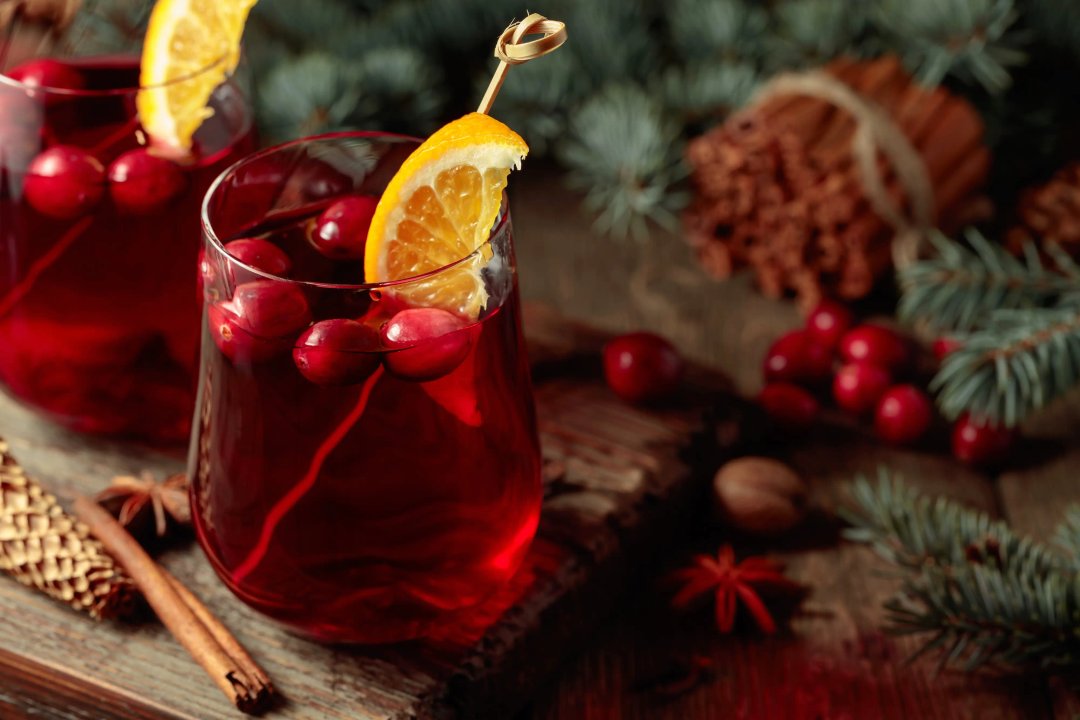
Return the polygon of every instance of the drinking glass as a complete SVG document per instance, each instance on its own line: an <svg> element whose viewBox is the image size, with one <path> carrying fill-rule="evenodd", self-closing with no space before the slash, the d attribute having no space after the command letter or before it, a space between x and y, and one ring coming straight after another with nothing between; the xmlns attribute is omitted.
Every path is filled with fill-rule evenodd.
<svg viewBox="0 0 1080 720"><path fill-rule="evenodd" d="M210 188L202 211L204 251L200 272L206 298L196 419L189 460L194 521L198 539L226 586L252 607L304 634L329 641L390 642L442 631L509 579L520 564L537 527L541 499L540 462L529 370L522 339L511 221L504 204L488 239L476 252L420 277L380 284L365 284L362 258L329 258L312 245L313 218L345 198L372 206L417 140L385 134L341 133L300 140L253 155L230 168ZM477 316L424 305L430 289L481 276L487 299Z"/></svg>
<svg viewBox="0 0 1080 720"><path fill-rule="evenodd" d="M133 435L155 440L185 441L193 412L199 336L199 311L194 268L199 250L198 206L211 180L253 147L252 114L241 76L234 74L214 92L209 105L214 114L197 131L190 154L169 158L151 146L137 119L135 100L139 89L139 48L133 40L124 54L64 55L69 49L58 48L48 57L19 56L17 43L8 51L0 80L0 383L9 393L61 423L81 431Z"/></svg>

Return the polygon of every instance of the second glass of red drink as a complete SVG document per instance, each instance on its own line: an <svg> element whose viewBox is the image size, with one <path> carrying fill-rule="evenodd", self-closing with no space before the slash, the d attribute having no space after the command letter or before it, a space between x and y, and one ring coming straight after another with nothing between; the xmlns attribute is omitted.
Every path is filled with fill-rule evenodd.
<svg viewBox="0 0 1080 720"><path fill-rule="evenodd" d="M216 89L210 101L211 117L197 130L191 150L180 157L158 152L142 128L135 105L140 88L139 46L131 54L18 58L7 52L8 66L0 77L0 382L12 394L53 419L78 430L177 441L187 437L194 400L194 376L198 357L199 313L193 268L198 252L198 208L206 188L222 170L253 149L252 112L243 85L234 74ZM178 85L222 70L223 58L174 84Z"/></svg>

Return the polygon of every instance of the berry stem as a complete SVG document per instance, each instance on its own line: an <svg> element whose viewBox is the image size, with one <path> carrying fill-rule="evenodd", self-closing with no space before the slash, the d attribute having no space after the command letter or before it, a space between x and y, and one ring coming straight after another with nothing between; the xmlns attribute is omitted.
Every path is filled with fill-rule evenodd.
<svg viewBox="0 0 1080 720"><path fill-rule="evenodd" d="M307 493L314 485L326 460L362 416L374 388L384 371L381 364L365 382L361 389L356 405L334 430L328 435L315 451L309 466L302 478L271 508L261 529L257 543L249 554L232 573L233 583L239 583L258 567L268 550L276 528L284 517Z"/></svg>
<svg viewBox="0 0 1080 720"><path fill-rule="evenodd" d="M5 316L30 290L40 275L59 259L74 242L88 228L92 221L93 217L84 217L69 228L49 250L31 264L22 280L13 286L9 292L0 299L0 317Z"/></svg>

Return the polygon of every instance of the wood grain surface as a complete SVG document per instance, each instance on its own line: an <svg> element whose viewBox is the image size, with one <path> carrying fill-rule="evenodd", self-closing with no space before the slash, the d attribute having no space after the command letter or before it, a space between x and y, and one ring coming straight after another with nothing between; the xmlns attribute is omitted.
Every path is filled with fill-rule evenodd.
<svg viewBox="0 0 1080 720"><path fill-rule="evenodd" d="M565 668L558 679L544 688L519 720L679 720L729 718L750 720L869 719L1080 718L1080 700L1061 683L1038 677L936 674L931 660L905 664L917 641L884 635L882 603L899 583L868 549L841 544L827 523L768 544L726 534L722 528L701 521L663 548L670 568L686 562L690 554L731 540L740 552L771 552L786 560L791 576L813 586L805 615L796 619L787 633L765 639L752 633L719 637L707 616L684 617L668 609L669 590L655 579L627 599L594 646ZM761 388L761 360L773 338L802 323L791 303L770 301L755 293L747 275L723 283L709 280L700 272L680 237L654 228L645 241L617 240L587 233L589 218L579 211L577 198L544 168L532 167L516 188L524 200L513 206L525 295L611 330L650 329L672 336L686 354L731 376L739 392L751 396ZM1061 519L1066 504L1080 501L1080 450L1069 449L1080 429L1080 396L1059 404L1025 431L1029 438L1017 453L1017 466L996 476L981 475L949 459L947 427L938 427L925 447L915 450L889 449L855 427L824 426L792 442L765 446L762 451L785 458L810 481L813 501L824 512L841 502L854 475L888 465L928 492L949 495L1009 519L1019 529L1044 538ZM693 657L707 658L714 667L693 689L673 697L655 691L655 679L682 675Z"/></svg>
<svg viewBox="0 0 1080 720"><path fill-rule="evenodd" d="M268 671L285 700L271 715L283 718L390 718L509 717L525 703L540 682L589 637L588 628L595 626L647 560L647 549L669 534L702 486L679 456L702 426L702 396L694 392L667 408L647 411L629 407L606 390L593 364L578 357L596 346L601 337L563 322L550 312L530 317L538 373L537 400L542 442L549 479L540 531L522 571L507 588L443 637L400 645L365 649L334 648L294 637L259 617L227 593L193 542L166 554L161 561L205 601ZM180 646L156 622L100 624L13 582L0 582L0 678L0 717L119 718L224 718L238 715ZM169 455L138 447L81 437L52 426L6 398L0 401L0 431L23 466L64 501L74 492L93 493L118 474L136 474L147 468L162 477L182 468L181 449Z"/></svg>

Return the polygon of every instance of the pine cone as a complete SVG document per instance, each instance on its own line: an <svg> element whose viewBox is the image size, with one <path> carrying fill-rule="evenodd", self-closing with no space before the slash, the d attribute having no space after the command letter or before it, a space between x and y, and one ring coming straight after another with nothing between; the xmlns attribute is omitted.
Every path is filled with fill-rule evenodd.
<svg viewBox="0 0 1080 720"><path fill-rule="evenodd" d="M1017 222L1007 233L1007 244L1010 251L1019 254L1026 243L1032 243L1039 248L1049 242L1055 243L1074 258L1080 259L1080 162L1075 162L1063 168L1043 185L1026 191L1022 194L1017 207Z"/></svg>
<svg viewBox="0 0 1080 720"><path fill-rule="evenodd" d="M99 619L127 615L133 608L137 591L132 581L97 541L89 536L86 528L63 510L53 495L49 494L34 480L28 477L9 452L8 444L0 439L0 569L25 585L35 588Z"/></svg>

